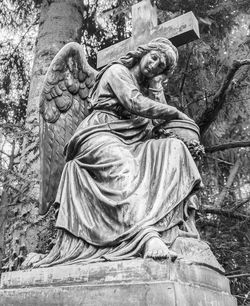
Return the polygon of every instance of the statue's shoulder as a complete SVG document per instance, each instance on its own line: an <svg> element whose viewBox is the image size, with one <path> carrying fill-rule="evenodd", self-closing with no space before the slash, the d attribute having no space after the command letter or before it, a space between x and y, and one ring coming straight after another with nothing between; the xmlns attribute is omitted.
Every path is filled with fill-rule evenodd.
<svg viewBox="0 0 250 306"><path fill-rule="evenodd" d="M113 84L123 82L129 82L129 84L132 80L131 74L128 68L122 64L120 63L114 63L114 64L107 68L102 77L102 83L111 83Z"/></svg>
<svg viewBox="0 0 250 306"><path fill-rule="evenodd" d="M116 63L112 65L107 69L107 73L112 75L113 74L117 76L118 75L122 75L127 74L129 73L129 69L121 63Z"/></svg>

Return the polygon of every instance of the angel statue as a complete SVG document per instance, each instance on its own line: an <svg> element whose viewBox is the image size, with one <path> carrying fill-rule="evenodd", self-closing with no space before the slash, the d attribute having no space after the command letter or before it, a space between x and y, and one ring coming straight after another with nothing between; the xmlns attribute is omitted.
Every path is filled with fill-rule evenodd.
<svg viewBox="0 0 250 306"><path fill-rule="evenodd" d="M171 245L177 237L184 234L198 236L194 226L188 226L187 204L195 210L191 197L202 184L200 175L190 152L181 140L171 137L155 139L152 135L152 129L156 124L174 119L192 121L189 117L174 107L166 103L163 90L169 77L177 65L178 53L170 41L164 38L157 38L131 52L106 66L98 73L87 64L82 47L76 43L70 43L63 47L53 60L47 73L40 104L40 110L42 119L41 142L42 175L41 202L40 213L45 214L52 203L59 203L59 210L56 223L58 234L56 242L50 253L35 263L33 267L42 267L60 264L86 263L109 260L109 261L127 259L135 257L176 259L179 255L171 249Z"/></svg>

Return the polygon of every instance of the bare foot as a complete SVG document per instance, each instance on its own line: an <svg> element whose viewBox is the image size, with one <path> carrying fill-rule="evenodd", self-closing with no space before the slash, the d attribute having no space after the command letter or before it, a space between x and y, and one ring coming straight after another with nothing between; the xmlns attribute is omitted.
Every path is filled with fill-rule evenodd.
<svg viewBox="0 0 250 306"><path fill-rule="evenodd" d="M35 263L43 259L46 255L44 254L32 252L30 253L29 253L24 261L21 266L22 269L27 269L33 267Z"/></svg>
<svg viewBox="0 0 250 306"><path fill-rule="evenodd" d="M147 242L146 242L144 250L144 258L151 258L156 259L165 258L169 258L173 260L173 261L178 257L177 253L174 252L170 250L169 249L166 245L161 239L157 237L153 237Z"/></svg>

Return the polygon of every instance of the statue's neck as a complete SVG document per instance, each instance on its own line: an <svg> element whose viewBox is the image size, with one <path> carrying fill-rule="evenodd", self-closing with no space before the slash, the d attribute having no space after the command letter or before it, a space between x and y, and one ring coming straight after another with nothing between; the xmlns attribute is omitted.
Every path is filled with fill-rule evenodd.
<svg viewBox="0 0 250 306"><path fill-rule="evenodd" d="M130 71L133 76L136 80L139 85L141 85L143 82L144 84L145 78L142 74L140 69L139 64L137 64L131 68L130 67Z"/></svg>

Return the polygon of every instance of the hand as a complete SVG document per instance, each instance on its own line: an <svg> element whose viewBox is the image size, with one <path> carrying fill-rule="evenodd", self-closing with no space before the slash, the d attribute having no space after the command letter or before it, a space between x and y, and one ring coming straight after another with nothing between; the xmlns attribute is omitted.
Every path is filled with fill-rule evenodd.
<svg viewBox="0 0 250 306"><path fill-rule="evenodd" d="M168 81L165 75L161 74L159 75L158 75L150 79L149 80L149 88L156 89L162 89L162 87L166 86L167 81Z"/></svg>

